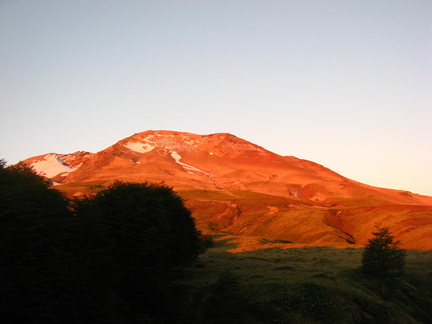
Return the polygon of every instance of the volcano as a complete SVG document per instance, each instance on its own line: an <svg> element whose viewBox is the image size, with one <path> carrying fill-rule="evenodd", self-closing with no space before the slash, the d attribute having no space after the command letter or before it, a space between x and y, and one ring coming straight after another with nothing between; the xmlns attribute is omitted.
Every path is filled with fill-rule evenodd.
<svg viewBox="0 0 432 324"><path fill-rule="evenodd" d="M116 180L125 181L162 183L171 187L182 197L195 219L198 227L203 233L231 235L246 243L242 249L266 246L328 245L333 246L361 246L367 243L377 222L388 228L405 249L432 250L432 197L419 195L406 191L387 189L370 186L347 178L319 164L291 156L281 156L252 143L228 133L204 135L171 131L148 131L132 135L97 153L91 153L82 151L69 154L48 153L22 161L32 166L39 174L49 178L58 189L71 197L90 193L103 189Z"/></svg>

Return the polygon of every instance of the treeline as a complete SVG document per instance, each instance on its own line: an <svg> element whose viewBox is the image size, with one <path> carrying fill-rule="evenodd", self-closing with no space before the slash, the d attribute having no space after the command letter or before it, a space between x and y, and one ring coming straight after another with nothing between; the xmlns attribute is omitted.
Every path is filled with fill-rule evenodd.
<svg viewBox="0 0 432 324"><path fill-rule="evenodd" d="M172 323L181 302L173 284L177 279L179 269L196 258L200 250L199 234L189 210L185 208L180 197L167 187L147 184L117 182L99 194L70 202L58 191L50 188L50 183L40 177L29 167L23 164L7 167L0 161L0 315L2 323Z"/></svg>

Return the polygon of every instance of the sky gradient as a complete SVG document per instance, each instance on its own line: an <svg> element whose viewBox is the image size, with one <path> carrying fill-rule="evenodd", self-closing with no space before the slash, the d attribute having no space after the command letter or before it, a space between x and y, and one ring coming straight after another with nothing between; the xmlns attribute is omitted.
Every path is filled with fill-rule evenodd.
<svg viewBox="0 0 432 324"><path fill-rule="evenodd" d="M47 0L0 0L0 157L11 163L50 152L69 153L79 150L97 152L132 134L148 130L174 130L203 134L229 132L281 155L290 155L317 162L351 179L375 186L406 190L432 196L432 0L357 0L321 0L137 1Z"/></svg>

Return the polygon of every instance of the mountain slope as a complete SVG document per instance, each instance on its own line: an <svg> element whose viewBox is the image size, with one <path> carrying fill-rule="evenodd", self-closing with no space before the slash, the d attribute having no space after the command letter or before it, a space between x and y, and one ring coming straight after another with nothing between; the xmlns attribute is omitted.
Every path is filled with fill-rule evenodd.
<svg viewBox="0 0 432 324"><path fill-rule="evenodd" d="M98 153L79 152L65 155L51 154L28 159L24 161L34 166L37 171L60 184L59 189L71 195L105 186L115 180L132 181L163 182L177 190L193 213L199 227L203 232L222 231L238 235L307 244L332 245L365 244L377 221L390 227L406 248L432 249L432 197L417 195L409 192L372 187L344 177L316 163L287 156L281 156L233 135L224 133L205 135L168 131L147 131L130 136Z"/></svg>

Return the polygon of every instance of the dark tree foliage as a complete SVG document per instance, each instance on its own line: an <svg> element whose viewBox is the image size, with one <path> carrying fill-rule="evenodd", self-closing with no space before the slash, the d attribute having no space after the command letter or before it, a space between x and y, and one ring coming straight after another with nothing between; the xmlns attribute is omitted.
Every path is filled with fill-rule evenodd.
<svg viewBox="0 0 432 324"><path fill-rule="evenodd" d="M116 182L112 186L96 195L76 202L75 210L78 220L82 237L80 254L85 256L85 260L83 278L87 278L87 290L84 297L92 299L90 304L103 300L105 304L114 301L120 312L132 322L139 318L158 318L169 315L170 293L170 284L174 268L185 264L193 260L199 252L199 236L189 210L185 208L181 199L169 187L142 183L128 183Z"/></svg>
<svg viewBox="0 0 432 324"><path fill-rule="evenodd" d="M7 168L3 162L0 171L0 309L2 321L9 323L50 323L60 320L59 316L69 311L68 300L69 281L68 266L71 260L67 241L70 237L68 231L70 217L66 201L58 191L49 189L49 183L35 173L29 166L21 163Z"/></svg>
<svg viewBox="0 0 432 324"><path fill-rule="evenodd" d="M394 237L390 232L388 227L381 227L378 223L376 226L376 232L373 232L373 238L369 239L362 256L362 267L364 272L369 275L380 278L390 278L402 274L405 263L405 251L399 248L401 242L397 241L394 241Z"/></svg>
<svg viewBox="0 0 432 324"><path fill-rule="evenodd" d="M181 199L168 187L145 184L117 182L106 190L70 205L60 192L51 188L50 183L35 173L33 169L23 163L8 167L0 159L0 318L3 323L169 323L175 316L176 297L173 293L172 283L178 269L195 258L199 251L199 236L189 210L185 208Z"/></svg>

